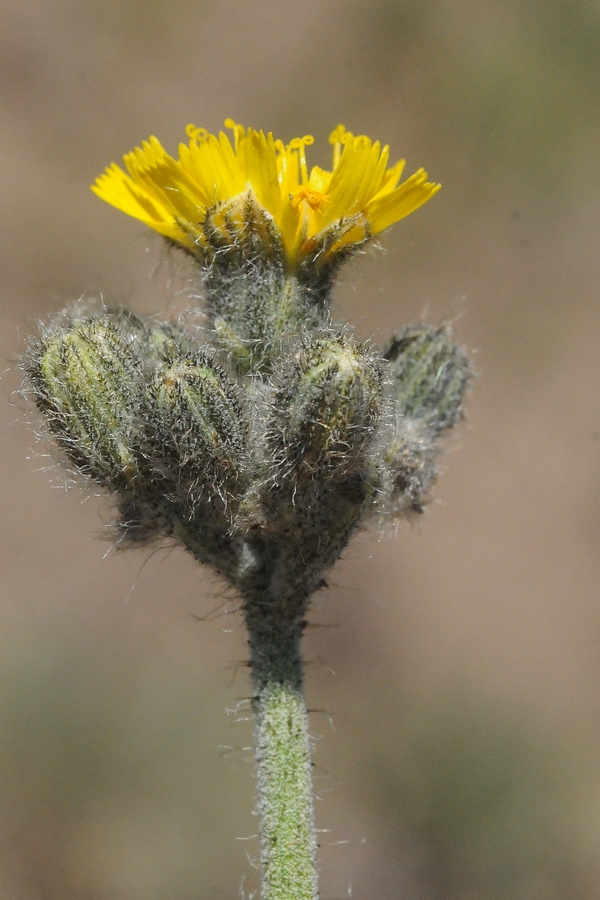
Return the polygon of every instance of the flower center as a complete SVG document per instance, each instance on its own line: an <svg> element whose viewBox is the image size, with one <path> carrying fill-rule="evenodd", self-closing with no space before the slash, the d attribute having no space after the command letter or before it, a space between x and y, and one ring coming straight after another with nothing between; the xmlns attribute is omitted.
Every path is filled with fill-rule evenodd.
<svg viewBox="0 0 600 900"><path fill-rule="evenodd" d="M291 195L290 203L293 208L298 208L302 202L306 202L314 211L321 212L328 200L327 195L318 191L309 189L305 184Z"/></svg>

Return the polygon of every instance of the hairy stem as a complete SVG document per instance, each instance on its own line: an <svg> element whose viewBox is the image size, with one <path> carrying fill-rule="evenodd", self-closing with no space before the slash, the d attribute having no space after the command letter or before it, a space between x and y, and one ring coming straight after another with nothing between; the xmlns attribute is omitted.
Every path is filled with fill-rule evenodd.
<svg viewBox="0 0 600 900"><path fill-rule="evenodd" d="M255 603L246 603L246 617L249 634L255 718L255 740L260 822L262 882L262 900L317 900L316 853L308 720L303 691L303 670L300 648L302 624L299 618L283 614L274 606L259 605Z"/></svg>

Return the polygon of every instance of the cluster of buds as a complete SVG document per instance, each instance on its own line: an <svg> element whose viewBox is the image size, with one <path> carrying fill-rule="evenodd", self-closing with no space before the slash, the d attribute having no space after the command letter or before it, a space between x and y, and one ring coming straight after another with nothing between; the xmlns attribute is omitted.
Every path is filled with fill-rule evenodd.
<svg viewBox="0 0 600 900"><path fill-rule="evenodd" d="M145 222L193 257L203 289L207 325L203 331L135 316L122 309L77 307L58 316L29 347L26 358L29 386L50 430L72 469L113 493L119 512L119 539L124 546L174 537L201 562L211 565L248 601L275 604L282 614L298 617L358 525L369 512L394 517L421 510L434 483L441 437L461 419L463 397L470 378L470 360L445 327L409 326L394 339L382 355L331 324L329 296L339 263L383 229L424 203L437 189L421 170L399 185L402 163L387 169L388 150L339 128L333 133L334 159L332 171L305 168L306 137L284 145L270 136L234 125L234 143L190 127L178 161L167 155L154 137L125 158L128 173L113 165L93 188L103 199Z"/></svg>

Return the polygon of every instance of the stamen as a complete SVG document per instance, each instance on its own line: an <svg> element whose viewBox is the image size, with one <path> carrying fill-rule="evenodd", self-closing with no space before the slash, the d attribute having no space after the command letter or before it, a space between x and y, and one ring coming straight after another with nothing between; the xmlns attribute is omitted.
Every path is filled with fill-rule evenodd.
<svg viewBox="0 0 600 900"><path fill-rule="evenodd" d="M245 134L245 130L243 125L237 124L232 118L227 118L224 122L225 127L231 129L233 133L234 139L235 150L237 151L239 141L240 137L244 138Z"/></svg>
<svg viewBox="0 0 600 900"><path fill-rule="evenodd" d="M301 179L301 184L307 184L309 179L306 161L305 147L314 144L314 137L311 135L306 135L301 138L293 138L288 146L290 150L297 150L299 159Z"/></svg>
<svg viewBox="0 0 600 900"><path fill-rule="evenodd" d="M198 127L191 123L187 125L185 130L186 134L190 139L195 140L199 143L205 142L208 137L208 133L206 129Z"/></svg>
<svg viewBox="0 0 600 900"><path fill-rule="evenodd" d="M287 158L285 145L281 139L276 139L274 142L274 146L277 156L276 163L277 161L278 179L280 186L283 182L287 171Z"/></svg>
<svg viewBox="0 0 600 900"><path fill-rule="evenodd" d="M344 124L339 124L331 133L329 136L329 143L333 145L333 169L335 169L339 163L342 151L342 146L353 136L352 133L346 130Z"/></svg>

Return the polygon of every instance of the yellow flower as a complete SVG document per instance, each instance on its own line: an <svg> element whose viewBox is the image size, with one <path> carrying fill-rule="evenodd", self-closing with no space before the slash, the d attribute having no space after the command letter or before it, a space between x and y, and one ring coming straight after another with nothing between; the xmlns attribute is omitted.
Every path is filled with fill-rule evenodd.
<svg viewBox="0 0 600 900"><path fill-rule="evenodd" d="M236 226L241 234L248 223L244 217L243 200L251 195L277 229L288 265L293 268L311 257L330 257L342 250L361 244L418 208L440 189L440 185L428 182L426 171L420 169L399 185L404 160L388 168L389 148L364 136L355 136L340 125L329 135L333 150L332 171L315 166L308 172L305 148L314 142L312 136L292 139L288 145L268 134L235 124L229 118L224 124L233 130L234 143L222 132L217 136L188 124L189 145L179 144L179 160L169 156L155 136L123 157L128 175L114 162L91 188L100 198L146 224L185 249L202 258L209 249L215 229L224 241Z"/></svg>

